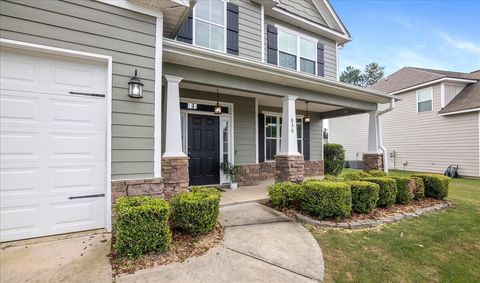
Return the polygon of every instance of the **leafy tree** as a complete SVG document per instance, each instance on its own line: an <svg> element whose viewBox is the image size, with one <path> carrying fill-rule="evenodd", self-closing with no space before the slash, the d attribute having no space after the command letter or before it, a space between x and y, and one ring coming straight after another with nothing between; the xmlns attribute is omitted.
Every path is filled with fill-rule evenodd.
<svg viewBox="0 0 480 283"><path fill-rule="evenodd" d="M345 70L341 74L340 81L363 87L367 87L374 84L384 76L384 69L386 68L374 62L371 63L366 65L363 72L359 69L352 66L347 66Z"/></svg>

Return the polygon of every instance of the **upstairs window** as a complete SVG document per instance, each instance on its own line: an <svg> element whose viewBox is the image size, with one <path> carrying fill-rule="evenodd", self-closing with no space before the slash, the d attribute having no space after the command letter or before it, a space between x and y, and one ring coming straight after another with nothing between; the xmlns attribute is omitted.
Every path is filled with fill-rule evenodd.
<svg viewBox="0 0 480 283"><path fill-rule="evenodd" d="M428 88L419 90L416 92L417 102L417 113L433 111L433 88Z"/></svg>
<svg viewBox="0 0 480 283"><path fill-rule="evenodd" d="M316 49L317 41L296 33L279 28L278 33L278 61L280 66L303 72L316 75L317 47Z"/></svg>
<svg viewBox="0 0 480 283"><path fill-rule="evenodd" d="M195 5L193 17L194 21L194 44L200 46L220 51L225 52L226 35L226 27L225 23L226 19L226 2L222 0L198 0L197 4Z"/></svg>

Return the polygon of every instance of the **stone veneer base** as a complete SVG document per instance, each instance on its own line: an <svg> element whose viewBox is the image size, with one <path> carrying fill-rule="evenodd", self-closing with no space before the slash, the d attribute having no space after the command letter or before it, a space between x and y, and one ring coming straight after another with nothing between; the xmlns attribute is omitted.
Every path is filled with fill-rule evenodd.
<svg viewBox="0 0 480 283"><path fill-rule="evenodd" d="M115 204L116 200L121 197L128 196L155 196L164 198L166 193L163 183L162 178L154 178L150 179L123 180L112 181L112 204Z"/></svg>
<svg viewBox="0 0 480 283"><path fill-rule="evenodd" d="M383 170L383 156L382 154L370 153L364 153L363 156L364 169L363 170L367 172L371 170Z"/></svg>
<svg viewBox="0 0 480 283"><path fill-rule="evenodd" d="M309 217L299 213L295 213L296 218L300 221L304 223L313 225L324 228L331 228L354 229L359 229L375 227L380 225L399 221L408 218L417 217L421 215L426 213L443 209L450 207L449 203L446 203L418 209L413 213L402 213L392 216L385 217L378 219L371 220L351 221L342 222L326 221L320 221Z"/></svg>
<svg viewBox="0 0 480 283"><path fill-rule="evenodd" d="M189 172L188 168L189 162L189 157L185 156L180 157L162 157L162 171L163 183L166 191L165 198L168 199L181 192L188 191L189 181Z"/></svg>
<svg viewBox="0 0 480 283"><path fill-rule="evenodd" d="M275 155L275 182L288 182L301 183L304 179L304 159L303 155Z"/></svg>

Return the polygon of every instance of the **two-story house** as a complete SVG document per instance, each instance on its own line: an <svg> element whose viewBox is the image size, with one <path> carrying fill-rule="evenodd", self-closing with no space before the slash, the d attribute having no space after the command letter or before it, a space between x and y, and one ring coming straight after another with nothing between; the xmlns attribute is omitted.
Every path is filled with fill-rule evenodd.
<svg viewBox="0 0 480 283"><path fill-rule="evenodd" d="M192 185L228 184L218 165L226 160L240 166L239 185L254 184L269 178L279 181L301 181L305 175L323 175L322 119L355 113L376 112L378 103L388 103L391 98L385 92L356 87L337 81L339 48L352 39L328 0L318 0L74 0L0 0L1 92L1 241L5 241L100 228L111 229L111 206L119 196L150 195L168 198ZM370 140L375 155L379 146L376 131L378 124L375 119L371 122Z"/></svg>
<svg viewBox="0 0 480 283"><path fill-rule="evenodd" d="M458 173L462 176L480 177L480 71L465 73L409 67L405 67L376 83L371 88L387 92L398 98L394 110L382 116L383 142L386 149L386 160L390 169L443 173L450 164L458 164ZM368 140L367 135L362 131L367 131L369 118L366 114L330 119L330 142L343 144L346 151L346 158L354 167L357 160L362 160L361 154L367 149Z"/></svg>

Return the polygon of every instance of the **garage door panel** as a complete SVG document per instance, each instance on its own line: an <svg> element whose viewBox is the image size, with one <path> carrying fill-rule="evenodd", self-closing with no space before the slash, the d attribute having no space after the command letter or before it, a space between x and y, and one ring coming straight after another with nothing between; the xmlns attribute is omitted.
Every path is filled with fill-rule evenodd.
<svg viewBox="0 0 480 283"><path fill-rule="evenodd" d="M2 49L0 56L0 100L1 104L0 123L0 166L1 170L0 209L0 241L8 241L105 227L106 211L106 201L105 197L106 181L106 102L104 97L71 94L70 91L102 94L106 92L107 65L101 63L24 51L17 51L10 48Z"/></svg>

